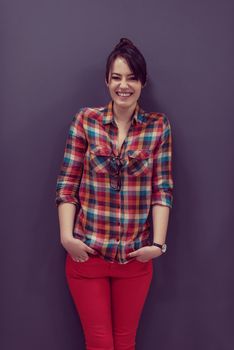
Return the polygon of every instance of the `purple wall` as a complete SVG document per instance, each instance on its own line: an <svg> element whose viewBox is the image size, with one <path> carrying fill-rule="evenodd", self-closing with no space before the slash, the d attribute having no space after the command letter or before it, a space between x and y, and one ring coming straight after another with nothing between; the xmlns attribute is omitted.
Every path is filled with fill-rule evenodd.
<svg viewBox="0 0 234 350"><path fill-rule="evenodd" d="M105 61L109 52L122 36L127 36L141 49L147 59L150 81L141 99L143 108L166 113L171 121L174 139L174 207L171 213L167 241L169 248L166 255L154 261L154 278L139 327L137 338L137 350L234 350L233 321L234 263L233 210L234 147L233 128L234 90L233 1L225 0L190 1L186 0L164 0L152 1L124 0L119 2L107 0L65 1L53 0L29 1L3 0L1 4L1 126L2 155L1 159L2 193L1 276L5 277L1 287L1 317L4 324L1 328L1 349L8 350L19 348L26 350L67 350L84 349L84 341L80 323L66 284L64 270L65 251L60 244L57 211L54 204L56 179L62 159L66 135L74 113L81 107L105 104L109 99L104 82Z"/></svg>

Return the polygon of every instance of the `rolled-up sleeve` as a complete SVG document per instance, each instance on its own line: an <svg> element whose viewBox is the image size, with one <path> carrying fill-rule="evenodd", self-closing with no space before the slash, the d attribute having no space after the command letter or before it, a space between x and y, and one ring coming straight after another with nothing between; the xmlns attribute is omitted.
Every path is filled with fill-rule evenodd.
<svg viewBox="0 0 234 350"><path fill-rule="evenodd" d="M159 143L156 148L154 154L153 167L152 188L152 192L151 205L158 205L167 206L172 208L173 200L173 187L172 164L172 138L170 122L164 113L162 120L161 128L162 132L161 134Z"/></svg>
<svg viewBox="0 0 234 350"><path fill-rule="evenodd" d="M79 207L79 201L78 192L83 170L84 157L87 147L87 141L85 133L83 126L83 109L80 109L80 111L74 115L69 129L65 147L64 155L59 174L57 178L55 203L58 208L59 203L65 202L74 204Z"/></svg>

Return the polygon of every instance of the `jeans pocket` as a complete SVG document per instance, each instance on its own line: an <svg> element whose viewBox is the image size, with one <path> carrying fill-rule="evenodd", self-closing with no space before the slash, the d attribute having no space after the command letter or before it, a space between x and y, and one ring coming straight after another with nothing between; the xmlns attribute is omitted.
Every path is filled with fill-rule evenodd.
<svg viewBox="0 0 234 350"><path fill-rule="evenodd" d="M71 261L76 264L80 264L81 263L82 264L88 262L90 260L90 256L88 256L88 258L84 261L78 261L74 260L70 254L68 254L68 256Z"/></svg>
<svg viewBox="0 0 234 350"><path fill-rule="evenodd" d="M145 264L150 262L151 260L152 262L152 258L146 261L141 261L137 259L135 259L137 262Z"/></svg>

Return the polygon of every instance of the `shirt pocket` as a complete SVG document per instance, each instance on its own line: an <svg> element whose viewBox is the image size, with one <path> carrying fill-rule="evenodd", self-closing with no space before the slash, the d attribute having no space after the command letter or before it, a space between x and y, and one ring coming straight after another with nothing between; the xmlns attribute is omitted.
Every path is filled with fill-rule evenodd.
<svg viewBox="0 0 234 350"><path fill-rule="evenodd" d="M109 169L110 159L112 153L112 149L110 147L99 145L94 145L96 146L92 146L90 150L90 155L89 159L90 167L91 171L97 173L109 173Z"/></svg>
<svg viewBox="0 0 234 350"><path fill-rule="evenodd" d="M141 175L146 174L150 171L151 155L152 151L150 150L142 149L140 150L128 150L127 153L128 159L127 174L137 176Z"/></svg>

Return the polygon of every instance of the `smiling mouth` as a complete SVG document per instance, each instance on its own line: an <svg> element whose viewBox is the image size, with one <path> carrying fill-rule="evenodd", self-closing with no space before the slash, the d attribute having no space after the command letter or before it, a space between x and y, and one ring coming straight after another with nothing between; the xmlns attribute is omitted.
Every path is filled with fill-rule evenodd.
<svg viewBox="0 0 234 350"><path fill-rule="evenodd" d="M126 93L120 92L117 91L116 94L121 97L129 97L134 93L128 92L124 92Z"/></svg>

